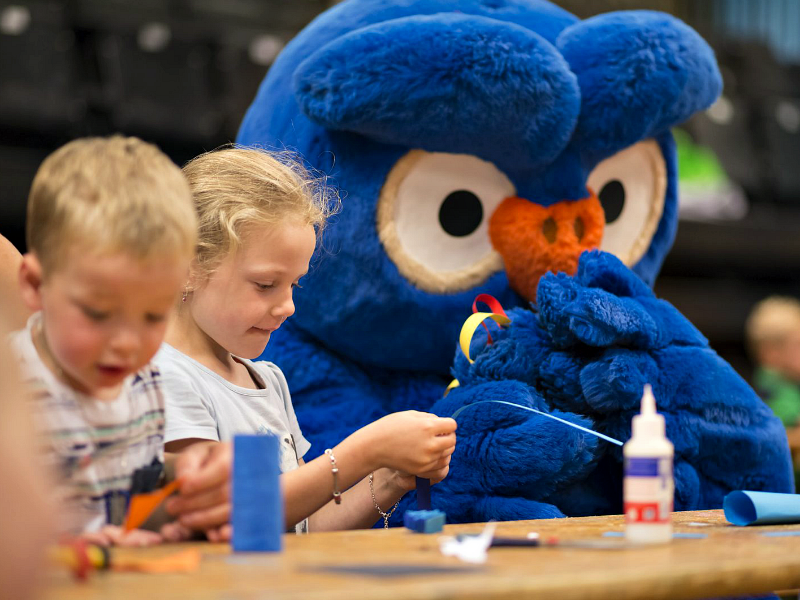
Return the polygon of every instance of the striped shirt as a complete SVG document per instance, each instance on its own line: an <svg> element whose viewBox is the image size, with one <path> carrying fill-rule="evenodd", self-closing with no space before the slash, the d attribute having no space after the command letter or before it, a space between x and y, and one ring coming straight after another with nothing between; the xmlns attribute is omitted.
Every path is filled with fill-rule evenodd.
<svg viewBox="0 0 800 600"><path fill-rule="evenodd" d="M39 312L29 319L26 329L11 334L11 346L19 359L24 382L32 393L34 420L45 445L45 459L57 479L56 492L66 511L61 520L65 534L95 531L107 524L119 525L124 520L135 470L150 467L137 476L158 474L163 457L164 429L164 402L158 370L151 365L128 377L123 383L119 396L113 400L100 400L84 395L58 380L42 361L33 345L32 334L40 317Z"/></svg>

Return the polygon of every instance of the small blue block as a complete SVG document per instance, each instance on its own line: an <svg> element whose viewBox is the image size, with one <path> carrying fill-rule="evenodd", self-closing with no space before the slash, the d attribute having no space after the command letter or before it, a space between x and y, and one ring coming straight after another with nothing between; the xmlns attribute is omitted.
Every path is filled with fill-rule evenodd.
<svg viewBox="0 0 800 600"><path fill-rule="evenodd" d="M413 531L419 533L436 533L442 531L444 525L446 521L446 517L445 513L439 510L417 510L415 511L406 511L404 514L404 526Z"/></svg>

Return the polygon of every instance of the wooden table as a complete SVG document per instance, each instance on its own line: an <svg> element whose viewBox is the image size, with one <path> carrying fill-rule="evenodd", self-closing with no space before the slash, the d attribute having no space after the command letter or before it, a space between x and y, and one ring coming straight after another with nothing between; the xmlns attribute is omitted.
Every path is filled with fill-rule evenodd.
<svg viewBox="0 0 800 600"><path fill-rule="evenodd" d="M153 600L166 597L196 600L317 599L367 600L434 599L517 599L528 598L567 599L690 598L753 593L800 587L800 537L766 537L762 533L779 530L800 530L800 526L741 527L728 526L721 511L699 511L674 514L675 531L708 534L706 539L676 539L668 545L621 550L562 548L492 548L486 565L468 565L440 554L437 535L417 535L402 529L357 531L286 536L284 553L276 554L232 554L226 545L197 544L204 556L197 573L157 575L126 573L97 573L86 584L75 583L62 569L49 573L44 598L77 599ZM544 537L556 535L562 540L600 538L604 532L624 530L622 516L595 517L499 523L496 535L521 537L534 530ZM366 566L397 565L454 569L449 572L387 576L325 571L328 566ZM176 552L175 545L115 552L154 556ZM483 525L455 525L446 527L446 533L479 532Z"/></svg>

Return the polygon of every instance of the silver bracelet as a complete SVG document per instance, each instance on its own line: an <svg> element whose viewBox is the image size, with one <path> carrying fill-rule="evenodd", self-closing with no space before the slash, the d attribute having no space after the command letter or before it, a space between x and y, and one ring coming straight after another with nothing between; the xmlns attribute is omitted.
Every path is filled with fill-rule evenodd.
<svg viewBox="0 0 800 600"><path fill-rule="evenodd" d="M384 521L384 529L389 529L389 519L398 507L400 501L398 500L391 509L387 513L382 510L377 502L374 489L374 472L369 474L369 484L373 502L374 506Z"/></svg>
<svg viewBox="0 0 800 600"><path fill-rule="evenodd" d="M331 463L333 479L333 488L332 495L334 500L337 505L341 503L341 498L342 494L339 490L338 481L338 474L339 470L337 466L336 461L332 449L327 449L323 452L329 457Z"/></svg>

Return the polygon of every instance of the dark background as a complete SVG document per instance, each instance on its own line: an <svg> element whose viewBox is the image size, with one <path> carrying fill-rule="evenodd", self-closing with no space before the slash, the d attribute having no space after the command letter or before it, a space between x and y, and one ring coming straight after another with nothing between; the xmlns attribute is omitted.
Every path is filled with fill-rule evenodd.
<svg viewBox="0 0 800 600"><path fill-rule="evenodd" d="M234 139L243 115L277 51L314 17L335 2L320 0L23 0L0 3L0 232L24 252L24 214L28 188L39 163L54 149L75 137L121 132L155 142L179 164L200 153ZM800 295L800 135L800 2L793 0L562 0L557 3L581 17L617 9L650 8L675 14L696 28L716 50L725 81L724 99L713 109L694 118L684 128L696 142L711 147L741 195L738 212L727 210L724 196L707 201L703 216L683 213L677 240L655 288L658 294L674 303L711 341L714 348L748 378L752 369L743 345L743 323L754 302L773 293Z"/></svg>

